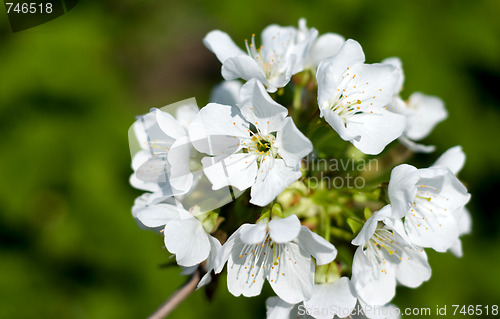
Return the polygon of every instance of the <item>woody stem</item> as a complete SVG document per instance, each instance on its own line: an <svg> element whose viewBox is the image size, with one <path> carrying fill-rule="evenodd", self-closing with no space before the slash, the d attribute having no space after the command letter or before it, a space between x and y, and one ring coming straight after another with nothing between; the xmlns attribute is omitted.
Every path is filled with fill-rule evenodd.
<svg viewBox="0 0 500 319"><path fill-rule="evenodd" d="M201 278L201 270L199 267L184 284L177 290L148 318L151 319L161 319L165 318L183 301L195 290Z"/></svg>

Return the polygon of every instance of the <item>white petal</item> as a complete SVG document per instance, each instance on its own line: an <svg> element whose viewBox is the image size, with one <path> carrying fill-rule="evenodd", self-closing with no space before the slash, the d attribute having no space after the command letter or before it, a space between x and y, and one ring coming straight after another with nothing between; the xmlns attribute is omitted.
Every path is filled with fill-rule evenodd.
<svg viewBox="0 0 500 319"><path fill-rule="evenodd" d="M312 46L309 52L308 57L308 65L315 70L323 59L333 56L338 53L345 41L345 38L337 34L331 33L327 33L318 37Z"/></svg>
<svg viewBox="0 0 500 319"><path fill-rule="evenodd" d="M186 129L170 114L157 109L155 113L156 113L156 117L159 126L162 131L167 135L175 139L182 137L187 135Z"/></svg>
<svg viewBox="0 0 500 319"><path fill-rule="evenodd" d="M396 284L395 271L389 262L383 265L386 272L383 272L377 267L372 267L371 261L367 257L363 251L363 247L358 247L354 256L352 270L352 281L358 296L364 300L368 305L384 305L390 301L394 297Z"/></svg>
<svg viewBox="0 0 500 319"><path fill-rule="evenodd" d="M241 101L238 106L246 120L257 127L263 135L267 135L280 129L284 125L283 121L288 112L286 108L275 102L269 95L262 84L258 80L252 79L242 86L240 94Z"/></svg>
<svg viewBox="0 0 500 319"><path fill-rule="evenodd" d="M284 301L278 297L270 297L266 299L266 319L297 319L297 305L288 303Z"/></svg>
<svg viewBox="0 0 500 319"><path fill-rule="evenodd" d="M299 220L296 215L290 215L289 217L282 219L273 219L268 223L269 233L272 240L277 243L286 243L291 241L297 237L301 229L301 225Z"/></svg>
<svg viewBox="0 0 500 319"><path fill-rule="evenodd" d="M400 315L401 311L393 304L389 304L378 306L369 305L364 301L358 297L359 307L360 305L366 317L359 316L359 318L380 319L400 319ZM352 317L357 319L358 317Z"/></svg>
<svg viewBox="0 0 500 319"><path fill-rule="evenodd" d="M352 116L347 123L347 130L352 135L359 136L359 140L357 139L352 140L353 145L365 154L375 155L380 153L388 144L400 136L405 128L405 120L404 116L390 112L384 109L371 113L364 112L366 113Z"/></svg>
<svg viewBox="0 0 500 319"><path fill-rule="evenodd" d="M138 152L133 156L132 161L132 167L135 172L142 164L143 164L147 161L152 158L152 156L149 150L150 149L146 150L142 150Z"/></svg>
<svg viewBox="0 0 500 319"><path fill-rule="evenodd" d="M411 140L419 140L427 136L438 123L446 119L448 115L442 100L436 97L423 94L419 92L416 92L411 95L409 99L409 107L415 109L415 115L408 118L408 125L405 133Z"/></svg>
<svg viewBox="0 0 500 319"><path fill-rule="evenodd" d="M430 153L434 151L435 151L435 146L431 145L425 145L416 143L407 138L407 137L403 135L399 137L399 141L406 147L413 152L418 153Z"/></svg>
<svg viewBox="0 0 500 319"><path fill-rule="evenodd" d="M309 300L304 301L304 306L313 317L317 319L330 319L334 316L342 317L347 317L355 307L357 300L355 291L347 277L342 277L333 283L315 285L312 296Z"/></svg>
<svg viewBox="0 0 500 319"><path fill-rule="evenodd" d="M184 210L173 205L159 204L144 208L137 214L137 218L147 227L158 227L163 226L170 221L175 220L179 218L179 211Z"/></svg>
<svg viewBox="0 0 500 319"><path fill-rule="evenodd" d="M468 234L472 232L472 218L470 213L468 209L464 207L461 211L457 223L458 223L459 231L459 235L463 235Z"/></svg>
<svg viewBox="0 0 500 319"><path fill-rule="evenodd" d="M210 103L201 109L192 122L189 128L189 133L190 139L193 145L198 151L212 155L228 155L233 153L239 149L240 145L240 139L245 139L249 137L248 128L248 123L240 116L238 108L220 104Z"/></svg>
<svg viewBox="0 0 500 319"><path fill-rule="evenodd" d="M315 233L305 226L301 226L298 238L295 241L301 248L316 259L316 264L321 265L329 263L334 260L337 254L337 250L334 245Z"/></svg>
<svg viewBox="0 0 500 319"><path fill-rule="evenodd" d="M401 262L397 266L396 277L399 283L408 287L415 288L421 285L425 281L429 280L431 273L431 269L428 263L427 259L427 255L423 249L414 249L410 247L405 247L401 253Z"/></svg>
<svg viewBox="0 0 500 319"><path fill-rule="evenodd" d="M439 196L432 196L432 204L446 209L451 212L463 207L470 199L470 195L465 187L449 169L443 169L431 167L426 169L419 169L420 181L416 184L427 184L436 188Z"/></svg>
<svg viewBox="0 0 500 319"><path fill-rule="evenodd" d="M319 65L317 74L318 92L318 102L321 109L326 105L327 105L330 98L336 94L337 88L341 80L341 75L347 68L364 62L365 58L363 51L359 43L349 38L343 45L335 56L323 60Z"/></svg>
<svg viewBox="0 0 500 319"><path fill-rule="evenodd" d="M224 81L215 86L212 90L210 98L210 102L225 105L229 105L235 107L240 100L240 90L243 84L239 81L234 80L232 81Z"/></svg>
<svg viewBox="0 0 500 319"><path fill-rule="evenodd" d="M312 294L314 282L314 264L310 256L295 243L286 244L279 257L278 265L266 270L267 279L276 294L287 303L294 304L309 298Z"/></svg>
<svg viewBox="0 0 500 319"><path fill-rule="evenodd" d="M285 123L281 130L277 132L275 145L278 149L278 152L285 162L287 166L296 167L300 164L300 160L312 152L313 146L311 142L295 125L292 118L286 118Z"/></svg>
<svg viewBox="0 0 500 319"><path fill-rule="evenodd" d="M214 272L217 274L221 272L232 251L236 245L241 251L243 244L240 239L240 232L246 228L252 226L249 224L243 224L229 237L219 251L219 252L215 259L214 264Z"/></svg>
<svg viewBox="0 0 500 319"><path fill-rule="evenodd" d="M214 191L230 185L235 187L240 190L244 190L254 185L257 173L256 155L245 153L239 153L228 156L210 157L202 158L203 171L212 184Z"/></svg>
<svg viewBox="0 0 500 319"><path fill-rule="evenodd" d="M382 63L391 65L397 68L399 72L400 77L398 82L396 92L397 94L401 92L403 88L404 80L404 74L402 66L402 61L397 57L391 57L383 60Z"/></svg>
<svg viewBox="0 0 500 319"><path fill-rule="evenodd" d="M194 118L198 113L199 109L194 98L192 98L180 102L184 105L179 106L176 111L176 118L186 130Z"/></svg>
<svg viewBox="0 0 500 319"><path fill-rule="evenodd" d="M267 85L268 82L264 73L262 69L255 60L250 57L246 55L238 55L240 56L231 57L226 60L222 66L221 73L225 80L234 80L240 78L246 81L248 81L252 79L256 79Z"/></svg>
<svg viewBox="0 0 500 319"><path fill-rule="evenodd" d="M193 183L193 176L190 170L189 163L190 165L190 154L192 146L187 136L182 136L176 140L167 154L168 160L171 166L169 181L173 188L178 190L183 193L187 192L191 187Z"/></svg>
<svg viewBox="0 0 500 319"><path fill-rule="evenodd" d="M431 167L436 167L449 168L452 173L456 175L463 168L465 161L465 154L463 151L461 146L456 146L449 149L442 154Z"/></svg>
<svg viewBox="0 0 500 319"><path fill-rule="evenodd" d="M240 231L240 237L241 241L245 244L254 244L261 243L265 238L267 234L267 227L266 223L259 223L257 224L251 225L245 228Z"/></svg>
<svg viewBox="0 0 500 319"><path fill-rule="evenodd" d="M365 223L357 236L352 240L351 244L358 246L363 245L371 239L377 227L378 222L383 220L389 218L393 217L393 213L390 205L386 205L381 209L373 214Z"/></svg>
<svg viewBox="0 0 500 319"><path fill-rule="evenodd" d="M170 221L165 227L164 232L164 239L166 247L171 253L176 255L177 263L182 266L192 266L200 263L208 257L211 247L210 241L200 221L193 217L187 219Z"/></svg>
<svg viewBox="0 0 500 319"><path fill-rule="evenodd" d="M406 232L411 242L412 243L419 246L432 248L439 252L444 252L454 244L458 238L458 228L456 224L456 219L450 214L441 213L434 211L432 216L426 217L428 220L423 220L424 217L416 217L411 214L406 215L404 224ZM414 209L418 212L417 208Z"/></svg>
<svg viewBox="0 0 500 319"><path fill-rule="evenodd" d="M235 296L242 295L248 297L259 295L262 289L263 284L265 280L265 271L262 267L262 259L254 265L252 263L253 258L245 256L240 257L244 246L242 242L237 242L234 246L229 256L227 268L227 284L229 292Z"/></svg>
<svg viewBox="0 0 500 319"><path fill-rule="evenodd" d="M260 206L264 206L268 204L273 200L292 183L301 177L301 172L297 169L286 166L282 159L273 159L267 156L265 161L262 162L257 174L257 178L255 183L251 189L251 198L250 203Z"/></svg>
<svg viewBox="0 0 500 319"><path fill-rule="evenodd" d="M218 30L214 30L207 34L203 40L203 42L207 48L213 52L223 64L228 58L240 55L245 54L233 41L228 34Z"/></svg>
<svg viewBox="0 0 500 319"><path fill-rule="evenodd" d="M407 214L417 193L416 186L419 179L418 171L414 166L403 164L396 167L392 170L388 188L389 197L394 214L401 218Z"/></svg>
<svg viewBox="0 0 500 319"><path fill-rule="evenodd" d="M220 244L219 240L212 236L208 236L210 243L210 252L206 262L206 265L207 271L200 281L197 286L197 290L198 289L207 284L211 281L211 273L215 266L215 261L218 254L221 248L221 244Z"/></svg>
<svg viewBox="0 0 500 319"><path fill-rule="evenodd" d="M463 252L462 243L460 239L457 239L455 242L448 250L449 251L455 256L459 258L463 257Z"/></svg>

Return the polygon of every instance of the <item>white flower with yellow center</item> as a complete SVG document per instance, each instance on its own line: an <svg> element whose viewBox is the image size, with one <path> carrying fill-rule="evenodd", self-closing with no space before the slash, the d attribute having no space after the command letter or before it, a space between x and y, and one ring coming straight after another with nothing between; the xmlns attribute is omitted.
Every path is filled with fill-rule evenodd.
<svg viewBox="0 0 500 319"><path fill-rule="evenodd" d="M262 289L265 280L267 280L276 294L287 303L294 304L310 298L313 292L315 266L311 256L315 258L317 266L329 263L336 257L337 251L333 245L301 224L295 214L283 219L273 219L268 222L262 222L255 224L244 224L233 233L222 247L215 261L214 273L220 273L227 261L227 280L228 290L235 296L243 295L248 297L259 295Z"/></svg>
<svg viewBox="0 0 500 319"><path fill-rule="evenodd" d="M366 304L372 306L381 306L387 304L395 295L396 282L409 287L416 287L430 278L431 272L425 251L418 247L412 246L405 237L404 233L399 232L401 220L391 219L394 214L388 204L367 220L357 237L352 241L353 245L359 246L355 252L352 269L352 281L358 296Z"/></svg>
<svg viewBox="0 0 500 319"><path fill-rule="evenodd" d="M244 190L251 187L251 198L250 203L261 206L267 205L289 185L302 176L299 168L301 159L312 151L312 144L297 128L290 117L286 117L287 109L273 101L259 81L251 80L242 87L240 94L240 102L237 107L212 103L203 108L192 123L189 130L192 143L197 150L213 156L202 158L203 171L212 184L214 190L220 189L229 185Z"/></svg>
<svg viewBox="0 0 500 319"><path fill-rule="evenodd" d="M233 80L239 78L247 81L251 79L256 79L263 83L269 92L275 92L277 88L284 87L290 80L291 76L303 70L307 53L310 45L317 35L317 30L311 29L304 35L299 37L296 28L292 27L283 27L276 25L270 25L263 30L261 37L262 45L257 47L255 41L255 35L253 35L250 43L246 41L246 52L240 49L232 40L228 34L218 30L214 30L207 34L203 41L206 47L212 51L222 63L222 76L227 80Z"/></svg>
<svg viewBox="0 0 500 319"><path fill-rule="evenodd" d="M366 154L374 155L379 153L392 141L400 136L405 127L405 120L404 116L390 112L386 109L396 92L399 75L397 69L391 65L377 64L364 64L365 57L361 46L355 40L347 40L335 56L324 59L320 64L317 72L318 94L318 103L321 115L343 139L350 142L361 151Z"/></svg>
<svg viewBox="0 0 500 319"><path fill-rule="evenodd" d="M403 163L392 170L388 189L390 201L395 215L400 218L404 217L404 228L411 243L419 246L432 248L439 252L444 252L455 244L459 235L457 216L461 213L464 206L470 198L467 190L448 168L434 167L423 169L419 169Z"/></svg>

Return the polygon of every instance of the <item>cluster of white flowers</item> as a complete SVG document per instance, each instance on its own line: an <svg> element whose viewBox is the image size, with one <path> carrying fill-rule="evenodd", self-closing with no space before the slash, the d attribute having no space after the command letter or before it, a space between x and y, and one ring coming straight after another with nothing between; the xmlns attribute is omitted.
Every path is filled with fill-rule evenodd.
<svg viewBox="0 0 500 319"><path fill-rule="evenodd" d="M414 92L406 102L401 97L404 78L400 59L389 58L380 63L366 64L363 50L358 42L330 33L319 36L316 29L306 27L305 20L301 19L298 28L272 25L262 31L259 47L254 34L243 50L225 33L217 30L208 33L203 42L220 60L225 81L214 88L209 104L199 109L193 99L182 101L139 117L132 127L130 137L133 150L131 185L147 193L138 197L132 210L140 226L162 232L167 249L188 274L198 270L205 274L197 287L209 284L212 275L221 273L227 263L227 289L235 296L257 296L266 280L277 295L266 302L268 318L294 318L299 315L309 318L347 317L360 305L368 318L398 317L391 304L397 284L415 288L432 276L424 248L462 255L460 236L470 232L471 218L465 206L471 197L456 176L466 160L460 146L449 149L429 168L419 169L404 163L394 163L388 184L375 183L370 190L348 190L347 194L329 196L313 189L297 192L285 204L279 195L299 189L314 172L307 169L305 162L322 156L321 147L326 147L331 154L332 145L353 145L363 157L392 151L387 146L396 140L413 152L432 152L435 147L415 143L430 134L435 125L447 117L443 102L435 97ZM335 245L349 246L353 255L338 256ZM358 203L346 213L341 210L346 202ZM360 201L358 194L372 195L371 203ZM335 236L328 230L334 226L343 235ZM321 126L329 127L327 133L316 129ZM315 144L320 131L322 144ZM378 307L389 311L369 311Z"/></svg>

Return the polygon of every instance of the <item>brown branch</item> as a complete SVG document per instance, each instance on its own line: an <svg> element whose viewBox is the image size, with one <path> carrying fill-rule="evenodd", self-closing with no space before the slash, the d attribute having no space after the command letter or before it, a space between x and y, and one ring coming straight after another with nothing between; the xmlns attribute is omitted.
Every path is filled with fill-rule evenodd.
<svg viewBox="0 0 500 319"><path fill-rule="evenodd" d="M201 278L201 271L200 266L184 284L177 290L148 318L151 319L162 319L169 315L175 308L195 290Z"/></svg>

